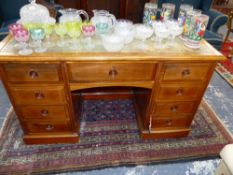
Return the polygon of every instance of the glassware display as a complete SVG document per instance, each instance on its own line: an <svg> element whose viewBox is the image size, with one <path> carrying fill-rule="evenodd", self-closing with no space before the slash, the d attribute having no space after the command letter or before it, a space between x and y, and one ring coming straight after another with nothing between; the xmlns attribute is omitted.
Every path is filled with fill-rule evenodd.
<svg viewBox="0 0 233 175"><path fill-rule="evenodd" d="M162 41L167 38L168 38L169 34L170 34L169 29L168 29L166 24L164 22L156 21L157 22L153 22L153 26L156 36L157 41L158 39L158 45L155 46L160 49L163 48L165 48L165 44L163 43L162 45Z"/></svg>
<svg viewBox="0 0 233 175"><path fill-rule="evenodd" d="M139 49L144 50L146 50L147 46L145 42L146 40L147 39L151 37L153 33L153 29L150 27L143 24L136 24L134 25L135 27L135 31L134 29L135 34L135 38L141 40L142 42L138 45Z"/></svg>
<svg viewBox="0 0 233 175"><path fill-rule="evenodd" d="M184 26L186 21L187 15L188 12L193 11L193 6L188 4L181 4L179 12L178 19L179 26Z"/></svg>
<svg viewBox="0 0 233 175"><path fill-rule="evenodd" d="M29 33L26 29L22 28L15 30L13 32L14 39L22 45L22 47L20 47L20 49L18 53L21 55L28 55L32 54L33 51L32 50L28 48L28 44L26 43L29 39L30 37Z"/></svg>
<svg viewBox="0 0 233 175"><path fill-rule="evenodd" d="M35 52L40 53L42 53L46 51L47 50L46 48L42 46L42 40L43 40L45 36L45 32L43 28L33 28L31 29L30 30L30 35L32 39L33 40L37 43L36 45L37 47L35 48Z"/></svg>
<svg viewBox="0 0 233 175"><path fill-rule="evenodd" d="M200 47L200 42L203 37L204 37L205 31L207 27L209 19L209 16L202 14L201 14L193 17L191 21L191 29L189 33L188 38L185 42L185 45L190 48L196 49Z"/></svg>
<svg viewBox="0 0 233 175"><path fill-rule="evenodd" d="M55 26L56 21L50 20L52 21L46 21L42 26L43 30L44 28L46 41L45 43L46 47L52 47L53 45L54 44L50 41L50 37L54 29L54 24Z"/></svg>
<svg viewBox="0 0 233 175"><path fill-rule="evenodd" d="M60 24L56 24L54 27L55 32L58 36L59 34L60 40L57 44L59 47L64 47L66 44L65 40L64 42L64 37L67 33L67 28L65 24L61 23Z"/></svg>
<svg viewBox="0 0 233 175"><path fill-rule="evenodd" d="M143 22L144 24L152 26L152 21L155 21L156 19L157 12L161 10L158 9L158 5L155 3L147 2L149 3L145 3L144 7L143 18Z"/></svg>
<svg viewBox="0 0 233 175"><path fill-rule="evenodd" d="M184 41L186 41L192 26L191 25L192 18L197 15L200 15L201 14L201 10L194 9L191 11L192 10L188 11L187 10L187 14L184 26L183 27L183 32L180 38Z"/></svg>
<svg viewBox="0 0 233 175"><path fill-rule="evenodd" d="M66 9L62 9L58 11L62 14L59 19L59 23L74 22L79 22L81 23L82 21L82 17L81 19L80 15L84 15L85 19L85 21L88 21L89 19L89 17L86 11L82 10L78 10L73 8L70 8Z"/></svg>
<svg viewBox="0 0 233 175"><path fill-rule="evenodd" d="M88 22L90 23L86 23L82 24L82 32L85 37L86 37L86 41L87 41L85 45L85 47L89 50L94 49L95 46L93 42L92 41L91 36L92 38L95 34L95 27L92 23Z"/></svg>
<svg viewBox="0 0 233 175"><path fill-rule="evenodd" d="M14 35L14 33L16 30L23 29L23 26L20 24L14 23L16 24L12 24L8 26L9 30L9 32L13 37ZM20 43L16 43L15 45L14 43L14 47L19 49L23 47L24 46Z"/></svg>
<svg viewBox="0 0 233 175"><path fill-rule="evenodd" d="M161 20L162 21L166 21L170 19L173 19L175 10L175 4L169 3L163 3L162 5Z"/></svg>
<svg viewBox="0 0 233 175"><path fill-rule="evenodd" d="M133 41L134 35L133 29L134 30L133 22L129 20L125 20L121 19L122 20L118 20L114 29L115 33L116 34L122 37L123 39L124 37L124 43L127 44L128 44Z"/></svg>
<svg viewBox="0 0 233 175"><path fill-rule="evenodd" d="M96 34L100 35L108 33L115 25L116 24L116 20L115 16L109 13L108 11L104 10L93 10L94 15L91 19L91 23L95 25L96 30Z"/></svg>

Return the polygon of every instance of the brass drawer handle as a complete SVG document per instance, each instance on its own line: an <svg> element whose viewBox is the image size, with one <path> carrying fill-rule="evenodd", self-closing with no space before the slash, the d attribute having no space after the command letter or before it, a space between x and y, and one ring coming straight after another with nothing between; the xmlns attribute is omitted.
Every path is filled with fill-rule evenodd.
<svg viewBox="0 0 233 175"><path fill-rule="evenodd" d="M181 88L179 88L176 92L177 97L178 96L182 96L184 92L185 91Z"/></svg>
<svg viewBox="0 0 233 175"><path fill-rule="evenodd" d="M171 106L170 110L173 112L177 112L178 108L178 106L176 105L172 106Z"/></svg>
<svg viewBox="0 0 233 175"><path fill-rule="evenodd" d="M171 126L173 121L174 120L167 120L165 121L168 126Z"/></svg>
<svg viewBox="0 0 233 175"><path fill-rule="evenodd" d="M49 124L44 128L48 131L52 131L54 128L54 126Z"/></svg>
<svg viewBox="0 0 233 175"><path fill-rule="evenodd" d="M109 76L112 78L116 77L118 75L118 71L114 68L112 68L109 72Z"/></svg>
<svg viewBox="0 0 233 175"><path fill-rule="evenodd" d="M39 76L38 72L34 71L35 70L30 70L29 73L29 77L32 79L34 79L38 77Z"/></svg>
<svg viewBox="0 0 233 175"><path fill-rule="evenodd" d="M49 111L45 109L43 109L43 111L42 109L40 113L42 117L47 117L49 115Z"/></svg>
<svg viewBox="0 0 233 175"><path fill-rule="evenodd" d="M181 73L183 77L185 77L189 75L190 75L190 70L188 69L186 69L181 72Z"/></svg>
<svg viewBox="0 0 233 175"><path fill-rule="evenodd" d="M45 97L43 93L41 92L35 92L35 98L39 100L42 99L46 98Z"/></svg>

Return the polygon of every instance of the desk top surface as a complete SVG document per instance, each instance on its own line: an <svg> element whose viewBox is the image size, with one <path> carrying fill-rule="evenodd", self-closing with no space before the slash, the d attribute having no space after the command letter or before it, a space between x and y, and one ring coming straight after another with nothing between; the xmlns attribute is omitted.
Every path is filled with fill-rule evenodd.
<svg viewBox="0 0 233 175"><path fill-rule="evenodd" d="M88 41L84 38L80 38L75 42L78 44L74 45L69 38L66 39L67 45L64 47L58 47L55 43L58 43L58 38L54 37L51 38L53 44L54 42L55 46L48 48L47 52L41 53L34 53L26 56L18 54L18 49L14 48L15 42L11 36L7 36L0 44L0 62L11 61L17 61L21 62L30 61L68 61L112 61L110 60L119 61L128 61L132 60L147 61L207 61L222 60L226 58L222 54L212 47L209 43L204 40L201 41L201 47L198 49L191 49L185 46L183 42L178 37L172 45L167 41L163 48L158 48L158 45L154 37L151 38L144 42L144 44L142 47L142 41L135 39L131 44L125 45L123 49L119 52L109 52L105 50L99 37L95 37L90 40L95 46L94 50L86 47Z"/></svg>

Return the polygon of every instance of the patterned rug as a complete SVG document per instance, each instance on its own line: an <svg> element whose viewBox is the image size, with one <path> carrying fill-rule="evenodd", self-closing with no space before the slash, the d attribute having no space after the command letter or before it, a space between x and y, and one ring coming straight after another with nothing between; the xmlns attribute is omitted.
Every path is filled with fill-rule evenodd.
<svg viewBox="0 0 233 175"><path fill-rule="evenodd" d="M135 112L132 100L86 100L83 105L83 113L81 121L81 136L80 143L74 144L31 145L25 145L22 141L22 132L18 121L14 112L12 112L7 121L0 140L0 174L29 174L33 173L37 174L52 174L58 172L79 171L116 166L121 166L159 163L167 161L188 160L199 158L208 158L219 155L219 151L228 143L233 143L232 138L217 118L216 114L210 108L207 103L203 101L200 106L192 124L192 130L188 137L176 139L162 139L144 140L140 139L135 117Z"/></svg>
<svg viewBox="0 0 233 175"><path fill-rule="evenodd" d="M224 44L221 50L222 54L226 56L229 59L222 61L220 61L217 65L215 70L232 86L233 88L233 57L230 52L233 48L233 42L228 42Z"/></svg>

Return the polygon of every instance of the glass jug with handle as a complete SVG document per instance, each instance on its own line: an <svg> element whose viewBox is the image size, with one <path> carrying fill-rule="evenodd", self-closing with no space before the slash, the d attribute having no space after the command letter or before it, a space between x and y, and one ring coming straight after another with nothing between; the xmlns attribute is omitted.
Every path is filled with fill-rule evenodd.
<svg viewBox="0 0 233 175"><path fill-rule="evenodd" d="M93 10L94 15L91 19L92 24L94 24L96 28L96 34L103 34L107 33L113 28L116 23L116 19L114 15L109 13L108 11L104 10Z"/></svg>
<svg viewBox="0 0 233 175"><path fill-rule="evenodd" d="M84 15L86 21L90 20L89 19L89 17L86 11L82 10L72 9L74 8L70 8L66 9L62 9L58 11L63 15L59 18L59 22L61 23L74 22L82 22L82 17L81 19L80 15Z"/></svg>

